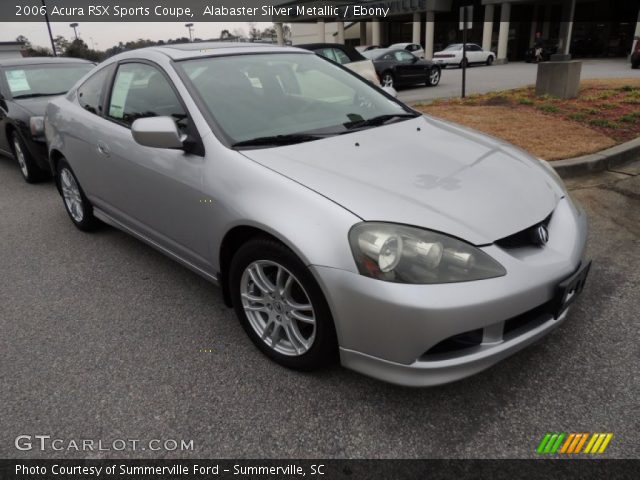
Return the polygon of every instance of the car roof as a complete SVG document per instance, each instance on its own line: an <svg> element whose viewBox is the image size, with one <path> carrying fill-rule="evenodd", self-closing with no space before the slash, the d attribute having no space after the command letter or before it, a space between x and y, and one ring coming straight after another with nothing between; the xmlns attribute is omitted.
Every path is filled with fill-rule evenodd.
<svg viewBox="0 0 640 480"><path fill-rule="evenodd" d="M0 59L0 67L10 67L34 65L55 64L89 64L94 63L87 60L68 57L25 57L27 58L5 59Z"/></svg>
<svg viewBox="0 0 640 480"><path fill-rule="evenodd" d="M276 44L265 44L246 42L195 42L188 43L154 46L132 51L125 53L138 53L142 51L155 51L163 54L174 60L181 60L219 56L238 55L256 53L290 53L293 51L307 54L313 54L309 51L289 46L280 46Z"/></svg>

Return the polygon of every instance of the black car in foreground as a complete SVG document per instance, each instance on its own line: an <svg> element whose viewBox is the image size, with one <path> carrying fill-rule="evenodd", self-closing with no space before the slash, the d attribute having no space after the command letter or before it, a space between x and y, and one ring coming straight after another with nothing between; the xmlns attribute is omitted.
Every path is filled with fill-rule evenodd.
<svg viewBox="0 0 640 480"><path fill-rule="evenodd" d="M383 87L394 87L421 84L425 84L428 86L435 86L439 84L441 76L441 67L428 60L424 60L420 59L411 53L401 49L376 49L363 52L362 54L373 61L377 73L380 78Z"/></svg>
<svg viewBox="0 0 640 480"><path fill-rule="evenodd" d="M93 63L84 60L68 58L31 57L25 58L0 60L0 153L14 157L17 161L23 176L27 182L34 183L47 178L50 174L49 164L47 160L46 145L44 134L44 115L47 104L55 97L64 94L79 80L94 67Z"/></svg>

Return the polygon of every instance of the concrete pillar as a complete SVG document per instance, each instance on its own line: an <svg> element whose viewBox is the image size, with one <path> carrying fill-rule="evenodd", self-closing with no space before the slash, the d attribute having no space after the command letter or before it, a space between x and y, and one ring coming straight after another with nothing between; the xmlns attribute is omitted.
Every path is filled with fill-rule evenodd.
<svg viewBox="0 0 640 480"><path fill-rule="evenodd" d="M550 39L549 38L551 25L551 16L552 12L551 5L547 3L544 6L544 19L542 31L542 38L546 40Z"/></svg>
<svg viewBox="0 0 640 480"><path fill-rule="evenodd" d="M573 25L573 20L575 12L575 0L570 0L569 3L564 5L563 9L559 43L560 47L560 53L567 55L570 53L570 49Z"/></svg>
<svg viewBox="0 0 640 480"><path fill-rule="evenodd" d="M435 18L435 12L431 11L426 11L425 34L425 59L429 59L429 60L433 58L434 48Z"/></svg>
<svg viewBox="0 0 640 480"><path fill-rule="evenodd" d="M345 41L345 25L343 21L339 21L336 23L337 27L337 43L342 44L344 45Z"/></svg>
<svg viewBox="0 0 640 480"><path fill-rule="evenodd" d="M417 12L413 14L413 26L412 43L419 44L421 43L421 37L420 39L421 29L421 13Z"/></svg>
<svg viewBox="0 0 640 480"><path fill-rule="evenodd" d="M380 45L381 43L381 25L379 19L375 18L372 22L372 44L375 45Z"/></svg>
<svg viewBox="0 0 640 480"><path fill-rule="evenodd" d="M278 45L284 45L284 35L283 24L281 23L275 23L275 27Z"/></svg>
<svg viewBox="0 0 640 480"><path fill-rule="evenodd" d="M507 50L509 37L511 4L506 2L501 4L501 8L500 23L498 43L497 59L497 63L507 63Z"/></svg>
<svg viewBox="0 0 640 480"><path fill-rule="evenodd" d="M538 21L539 5L535 4L533 6L533 13L531 25L529 41L529 45L530 47L534 45L536 40L537 27Z"/></svg>
<svg viewBox="0 0 640 480"><path fill-rule="evenodd" d="M325 43L326 39L326 34L325 23L324 19L321 19L317 20L317 32L318 42L323 43Z"/></svg>
<svg viewBox="0 0 640 480"><path fill-rule="evenodd" d="M360 45L367 45L367 23L363 21L362 20L359 24L360 30Z"/></svg>
<svg viewBox="0 0 640 480"><path fill-rule="evenodd" d="M637 22L634 35L634 39L640 37L640 12L639 10ZM633 48L635 45L635 40L632 40L632 50L629 54L633 53ZM640 41L640 40L636 40L639 41Z"/></svg>
<svg viewBox="0 0 640 480"><path fill-rule="evenodd" d="M489 4L485 6L484 17L483 37L482 44L482 48L487 51L491 50L492 42L493 27L494 11L494 4Z"/></svg>

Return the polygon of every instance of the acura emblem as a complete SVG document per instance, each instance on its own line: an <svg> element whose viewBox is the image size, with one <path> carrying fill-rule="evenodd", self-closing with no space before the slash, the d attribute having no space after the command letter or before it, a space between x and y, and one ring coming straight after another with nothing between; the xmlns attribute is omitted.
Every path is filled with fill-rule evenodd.
<svg viewBox="0 0 640 480"><path fill-rule="evenodd" d="M541 224L541 225L537 226L533 232L533 240L537 245L542 246L547 244L549 240L549 234L548 230L546 226Z"/></svg>

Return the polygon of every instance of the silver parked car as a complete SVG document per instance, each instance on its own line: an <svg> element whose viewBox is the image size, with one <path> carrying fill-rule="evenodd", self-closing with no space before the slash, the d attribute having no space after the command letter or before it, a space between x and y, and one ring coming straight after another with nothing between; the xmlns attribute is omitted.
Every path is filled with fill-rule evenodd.
<svg viewBox="0 0 640 480"><path fill-rule="evenodd" d="M221 44L191 44L149 48L121 54L100 65L67 94L49 104L45 124L50 160L66 208L73 223L82 230L92 230L100 220L134 235L206 278L221 285L226 303L234 308L246 332L259 349L279 364L298 369L314 369L339 357L344 366L393 383L416 386L440 384L475 374L535 341L561 324L584 283L590 263L585 261L586 218L548 165L513 147L473 131L417 113L349 71L303 50L265 45Z"/></svg>

